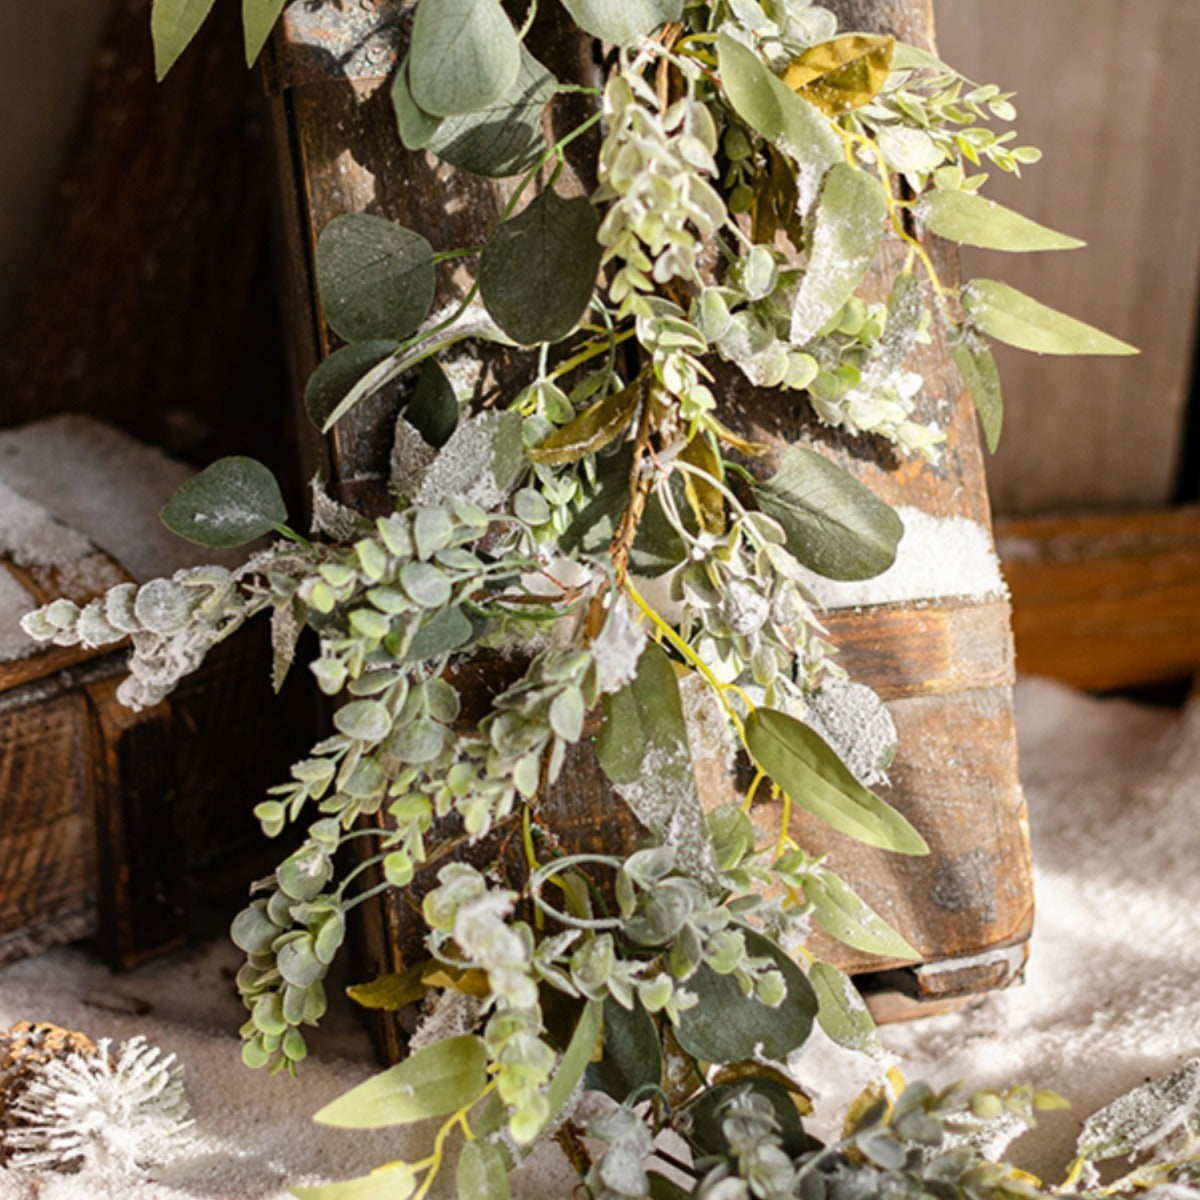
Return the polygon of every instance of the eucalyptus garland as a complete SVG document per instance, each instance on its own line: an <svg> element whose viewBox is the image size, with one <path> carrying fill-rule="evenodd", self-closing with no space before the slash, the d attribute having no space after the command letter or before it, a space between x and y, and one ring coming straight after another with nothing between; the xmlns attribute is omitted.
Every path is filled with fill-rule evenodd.
<svg viewBox="0 0 1200 1200"><path fill-rule="evenodd" d="M407 893L424 918L426 957L405 973L353 989L364 1004L421 1010L410 1057L324 1109L317 1119L358 1129L441 1119L433 1154L347 1183L297 1191L315 1199L424 1196L443 1167L450 1132L467 1135L456 1169L460 1197L506 1196L505 1174L540 1140L558 1132L574 1147L593 1198L918 1194L1027 1195L1031 1185L979 1156L977 1135L997 1121L1024 1123L1054 1098L1021 1091L974 1100L917 1086L860 1105L843 1142L820 1148L801 1128L798 1091L780 1067L817 1023L853 1050L877 1050L871 1018L847 979L804 949L812 927L892 961L917 957L905 940L787 830L793 804L865 843L903 855L926 852L920 833L869 788L885 778L890 727L881 703L839 670L804 573L863 580L889 568L904 528L895 512L814 450L793 446L767 479L746 468L762 450L735 433L713 378L721 362L841 430L936 461L946 431L914 415L923 382L909 355L943 329L994 447L1002 406L989 338L1043 353L1129 353L1131 348L994 280L953 284L939 277L924 235L1014 252L1062 249L1079 244L981 197L987 167L1014 172L1039 154L991 126L1014 118L1010 95L968 82L931 54L888 37L838 32L834 15L807 0L560 0L580 30L614 48L603 88L560 83L524 44L538 4L518 29L496 0L419 0L391 92L401 142L458 170L515 181L500 221L482 246L433 246L419 233L366 213L334 218L319 235L315 271L326 321L343 343L310 378L308 412L325 431L382 388L403 389L390 475L396 511L370 521L314 485L312 541L293 530L271 473L249 458L222 459L184 486L162 514L169 527L206 547L229 547L280 534L236 571L202 566L79 606L59 599L24 620L31 636L61 644L133 644L124 702L154 704L246 619L270 613L279 684L305 627L316 632L315 679L336 704L333 729L255 811L269 837L302 820L308 832L236 919L245 1062L293 1072L326 1005L323 979L344 939L348 912L386 889ZM599 712L595 752L615 791L648 833L644 844L584 856L559 852L538 804ZM693 727L706 702L721 738L757 769L745 803L705 811L695 778ZM413 890L433 843L452 824L473 840L510 830L523 849L517 875L449 862L422 892ZM489 651L523 664L480 721L463 721L455 665ZM201 25L212 0L155 0L152 27L163 72ZM503 394L478 379L481 341L532 351L523 387ZM592 1129L610 1148L590 1162L568 1122L583 1089L606 1091L616 1104ZM568 146L596 131L595 193L572 195L559 184ZM564 92L592 94L592 112L550 144L545 113ZM673 1180L650 1167L661 1130L686 1136L696 1156ZM784 798L779 837L760 846L747 813L761 788ZM901 250L886 304L856 295L885 244ZM284 0L245 0L248 57L256 56ZM439 272L476 263L462 301L433 312ZM348 871L340 851L367 843Z"/></svg>

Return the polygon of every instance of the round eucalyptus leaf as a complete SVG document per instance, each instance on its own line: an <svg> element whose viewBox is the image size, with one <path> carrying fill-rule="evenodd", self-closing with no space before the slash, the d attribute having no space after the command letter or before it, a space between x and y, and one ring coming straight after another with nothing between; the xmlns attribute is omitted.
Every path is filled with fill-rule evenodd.
<svg viewBox="0 0 1200 1200"><path fill-rule="evenodd" d="M563 198L548 188L539 194L520 214L499 226L481 254L479 273L480 294L489 312L503 331L516 341L526 345L557 341L571 332L583 316L592 297L602 249L596 239L600 218L595 208L586 197Z"/></svg>
<svg viewBox="0 0 1200 1200"><path fill-rule="evenodd" d="M366 373L396 350L398 344L392 339L377 339L344 346L322 361L309 378L304 392L304 405L309 418L318 429L323 429L329 418L345 397Z"/></svg>
<svg viewBox="0 0 1200 1200"><path fill-rule="evenodd" d="M183 484L162 510L161 519L171 531L188 540L212 548L231 548L252 542L285 522L287 511L277 482L268 468L256 460L239 455L219 460Z"/></svg>
<svg viewBox="0 0 1200 1200"><path fill-rule="evenodd" d="M720 975L703 965L687 980L687 989L698 996L699 1004L681 1013L676 1035L681 1047L701 1061L711 1063L731 1063L751 1059L759 1053L769 1059L780 1061L807 1039L818 1009L817 1000L805 976L786 953L761 934L745 928L746 949L753 956L770 958L784 978L788 995L778 1007L770 1007L745 994L734 975Z"/></svg>
<svg viewBox="0 0 1200 1200"><path fill-rule="evenodd" d="M401 140L404 146L411 151L424 150L444 119L425 112L413 99L408 81L408 60L406 56L398 66L392 84L390 94Z"/></svg>
<svg viewBox="0 0 1200 1200"><path fill-rule="evenodd" d="M679 20L683 7L683 0L561 0L564 6L579 26L592 35L615 45L622 45L633 40L647 36L666 23Z"/></svg>
<svg viewBox="0 0 1200 1200"><path fill-rule="evenodd" d="M424 112L437 116L473 113L504 96L516 81L520 65L520 43L513 27L498 0L420 0L414 17L409 57L408 83L413 100Z"/></svg>
<svg viewBox="0 0 1200 1200"><path fill-rule="evenodd" d="M325 967L317 957L312 939L306 936L292 941L281 947L277 954L277 964L281 975L286 982L296 987L307 988L321 978L325 971Z"/></svg>
<svg viewBox="0 0 1200 1200"><path fill-rule="evenodd" d="M315 266L318 288L326 319L335 332L348 342L404 338L413 332L428 313L435 293L435 267L431 245L419 234L372 214L356 213L336 217L325 226L318 241Z"/></svg>

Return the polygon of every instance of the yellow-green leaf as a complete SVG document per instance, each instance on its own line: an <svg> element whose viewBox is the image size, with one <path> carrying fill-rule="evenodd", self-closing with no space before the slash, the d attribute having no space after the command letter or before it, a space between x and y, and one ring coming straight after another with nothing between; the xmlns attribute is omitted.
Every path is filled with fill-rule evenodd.
<svg viewBox="0 0 1200 1200"><path fill-rule="evenodd" d="M782 76L784 83L799 95L828 115L833 116L861 107L871 101L883 87L890 73L895 46L894 37L861 34L849 34L813 47L791 63Z"/></svg>
<svg viewBox="0 0 1200 1200"><path fill-rule="evenodd" d="M368 1175L340 1182L310 1187L294 1187L289 1190L300 1200L406 1200L416 1188L417 1182L414 1172L407 1164L397 1162L379 1168Z"/></svg>
<svg viewBox="0 0 1200 1200"><path fill-rule="evenodd" d="M367 1080L324 1107L313 1118L319 1123L343 1128L370 1129L410 1124L427 1118L447 1115L468 1107L481 1096L487 1085L487 1051L481 1037L464 1035L431 1044L394 1066Z"/></svg>
<svg viewBox="0 0 1200 1200"><path fill-rule="evenodd" d="M1010 252L1031 252L1070 249L1085 246L1084 241L1062 234L980 195L956 190L941 190L926 194L917 205L916 214L928 229L937 235L962 244Z"/></svg>
<svg viewBox="0 0 1200 1200"><path fill-rule="evenodd" d="M416 964L402 972L385 975L367 983L346 987L348 997L365 1008L389 1011L397 1011L423 999L431 985L425 982L423 977L430 965L427 960Z"/></svg>
<svg viewBox="0 0 1200 1200"><path fill-rule="evenodd" d="M283 10L286 0L243 0L243 19L245 52L247 65L251 67L258 57L275 23Z"/></svg>
<svg viewBox="0 0 1200 1200"><path fill-rule="evenodd" d="M685 495L702 531L719 535L725 533L726 519L724 495L716 484L723 478L720 459L708 436L699 432L686 445L679 455L680 460L704 473L707 479L691 472L684 473Z"/></svg>
<svg viewBox="0 0 1200 1200"><path fill-rule="evenodd" d="M874 1021L865 1003L848 977L830 963L816 962L809 968L808 979L817 997L819 1005L817 1020L827 1035L840 1045L859 1052L874 1055L883 1052Z"/></svg>
<svg viewBox="0 0 1200 1200"><path fill-rule="evenodd" d="M989 451L995 453L1001 434L1003 419L1003 403L1000 379L994 358L982 337L970 330L964 330L962 335L951 339L950 346L951 352L976 407Z"/></svg>
<svg viewBox="0 0 1200 1200"><path fill-rule="evenodd" d="M1038 353L1062 355L1110 355L1121 356L1137 354L1136 348L1092 326L1046 306L1006 284L988 279L975 279L962 289L961 298L963 307L974 327L990 337L1018 348Z"/></svg>
<svg viewBox="0 0 1200 1200"><path fill-rule="evenodd" d="M860 784L821 737L815 731L789 715L773 709L755 708L745 723L746 745L756 763L789 795L793 802L842 832L866 844L900 853L919 855L929 853L924 839L899 812Z"/></svg>
<svg viewBox="0 0 1200 1200"><path fill-rule="evenodd" d="M527 451L533 461L558 466L577 461L611 443L629 426L642 394L641 382L635 382L619 392L603 398L595 403L537 446Z"/></svg>
<svg viewBox="0 0 1200 1200"><path fill-rule="evenodd" d="M153 0L151 12L151 34L154 51L156 78L161 81L198 31L212 8L215 0Z"/></svg>
<svg viewBox="0 0 1200 1200"><path fill-rule="evenodd" d="M817 868L805 875L802 882L805 898L813 907L813 916L817 924L827 933L855 949L882 957L915 960L920 956L907 940L881 917L839 876L828 870Z"/></svg>

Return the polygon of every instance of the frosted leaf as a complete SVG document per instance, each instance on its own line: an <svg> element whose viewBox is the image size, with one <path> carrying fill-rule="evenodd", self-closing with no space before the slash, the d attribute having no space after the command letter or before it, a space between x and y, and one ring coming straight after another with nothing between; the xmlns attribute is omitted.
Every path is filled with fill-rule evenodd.
<svg viewBox="0 0 1200 1200"><path fill-rule="evenodd" d="M411 1056L425 1047L447 1039L472 1032L477 1026L485 1008L485 1002L480 998L452 989L434 991L427 1001L424 1012L409 1042L408 1051Z"/></svg>
<svg viewBox="0 0 1200 1200"><path fill-rule="evenodd" d="M134 613L142 628L152 633L164 635L174 634L186 625L191 615L193 604L193 598L187 589L172 580L158 579L149 582L139 589L134 604Z"/></svg>
<svg viewBox="0 0 1200 1200"><path fill-rule="evenodd" d="M1078 1157L1100 1161L1109 1158L1154 1152L1157 1159L1175 1143L1200 1140L1200 1058L1191 1060L1176 1072L1129 1092L1090 1117L1084 1126L1077 1143Z"/></svg>
<svg viewBox="0 0 1200 1200"><path fill-rule="evenodd" d="M115 628L125 633L135 633L141 628L135 612L134 604L137 594L137 586L132 583L123 583L109 590L105 597L105 615L108 622Z"/></svg>
<svg viewBox="0 0 1200 1200"><path fill-rule="evenodd" d="M647 640L647 635L643 627L632 619L628 602L622 594L613 602L601 631L593 641L591 648L597 667L600 692L606 694L616 691L632 680L636 674L638 662Z"/></svg>
<svg viewBox="0 0 1200 1200"><path fill-rule="evenodd" d="M404 417L397 417L390 461L390 490L396 495L413 501L419 492L431 465L438 456L438 451L424 440L421 435Z"/></svg>
<svg viewBox="0 0 1200 1200"><path fill-rule="evenodd" d="M176 1058L148 1045L142 1037L134 1037L113 1053L109 1039L100 1040L95 1054L75 1054L46 1063L9 1110L21 1123L7 1134L11 1165L20 1169L72 1171L87 1167L112 1183L132 1178L143 1168L168 1161L191 1122L189 1106Z"/></svg>
<svg viewBox="0 0 1200 1200"><path fill-rule="evenodd" d="M822 736L860 783L867 787L888 783L887 770L895 756L898 743L897 731L890 714L876 693L866 685L841 678L826 678L818 690L811 695L807 723Z"/></svg>
<svg viewBox="0 0 1200 1200"><path fill-rule="evenodd" d="M325 535L335 541L351 542L369 532L370 526L359 513L336 500L329 494L319 477L314 477L310 484L312 504L312 533Z"/></svg>
<svg viewBox="0 0 1200 1200"><path fill-rule="evenodd" d="M420 505L434 507L445 505L455 498L473 503L485 510L493 510L504 502L526 460L521 438L521 417L509 412L487 412L463 422L440 451L424 476L414 499Z"/></svg>
<svg viewBox="0 0 1200 1200"><path fill-rule="evenodd" d="M302 628L293 606L289 604L277 607L272 611L271 622L271 632L273 656L272 673L273 688L277 691L281 688L295 654L296 647Z"/></svg>

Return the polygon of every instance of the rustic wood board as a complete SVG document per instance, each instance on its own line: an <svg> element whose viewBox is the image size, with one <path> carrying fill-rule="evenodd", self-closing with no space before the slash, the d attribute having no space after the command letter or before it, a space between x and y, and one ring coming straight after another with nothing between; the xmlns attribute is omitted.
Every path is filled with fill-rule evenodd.
<svg viewBox="0 0 1200 1200"><path fill-rule="evenodd" d="M953 0L938 0L939 41L946 60L980 83L993 82L1017 93L1019 141L1042 147L1047 158L1015 181L993 171L988 194L1032 217L1085 239L1089 247L1065 254L1003 255L966 252L967 273L1000 279L1131 341L1143 350L1139 359L1056 359L1000 349L999 363L1006 395L1005 434L989 474L997 511L1012 515L1072 509L1161 506L1171 501L1192 370L1200 265L1200 147L1193 128L1200 99L1200 6L1193 0Z"/></svg>
<svg viewBox="0 0 1200 1200"><path fill-rule="evenodd" d="M1078 688L1100 691L1187 680L1200 668L1200 508L1140 513L1007 520L998 526L998 544L1013 600L1017 664L1022 673L1052 676Z"/></svg>

